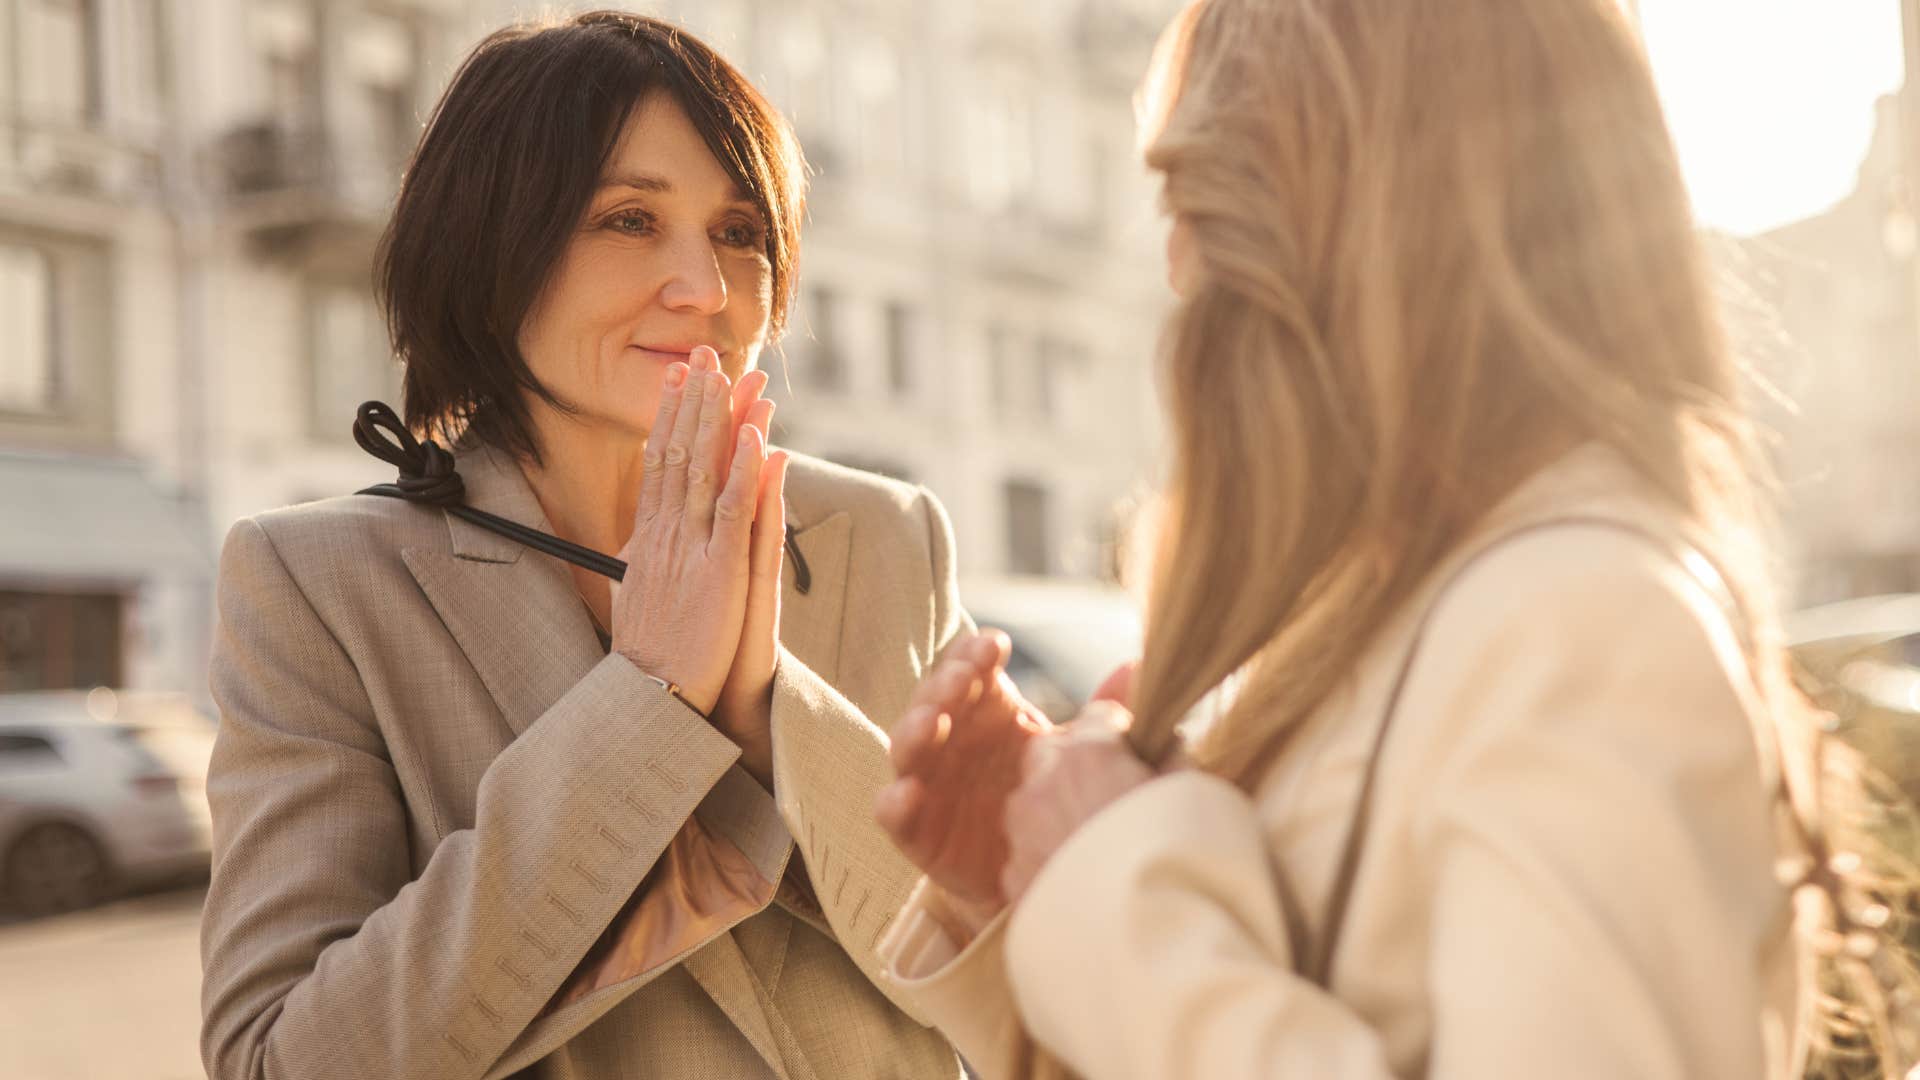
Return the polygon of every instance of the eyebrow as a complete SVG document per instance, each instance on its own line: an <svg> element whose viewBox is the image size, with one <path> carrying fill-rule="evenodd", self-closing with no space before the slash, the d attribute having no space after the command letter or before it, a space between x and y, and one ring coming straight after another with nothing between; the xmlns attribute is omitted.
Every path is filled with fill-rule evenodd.
<svg viewBox="0 0 1920 1080"><path fill-rule="evenodd" d="M649 174L623 173L603 177L599 186L603 189L610 187L626 187L653 194L672 194L674 186L664 178ZM730 185L729 195L732 202L748 205L755 205L754 200L735 183Z"/></svg>

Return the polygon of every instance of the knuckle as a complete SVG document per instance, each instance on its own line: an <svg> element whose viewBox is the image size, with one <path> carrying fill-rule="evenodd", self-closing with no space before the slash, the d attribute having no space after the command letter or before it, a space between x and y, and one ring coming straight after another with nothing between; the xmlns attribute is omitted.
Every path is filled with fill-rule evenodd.
<svg viewBox="0 0 1920 1080"><path fill-rule="evenodd" d="M678 468L687 465L691 458L690 453L686 447L676 443L666 448L663 455L664 462L667 466Z"/></svg>
<svg viewBox="0 0 1920 1080"><path fill-rule="evenodd" d="M713 479L713 472L709 467L699 464L693 464L688 469L688 479L691 484L703 486L710 485Z"/></svg>
<svg viewBox="0 0 1920 1080"><path fill-rule="evenodd" d="M739 500L724 498L715 504L714 515L716 519L730 523L737 523L745 518L745 510Z"/></svg>

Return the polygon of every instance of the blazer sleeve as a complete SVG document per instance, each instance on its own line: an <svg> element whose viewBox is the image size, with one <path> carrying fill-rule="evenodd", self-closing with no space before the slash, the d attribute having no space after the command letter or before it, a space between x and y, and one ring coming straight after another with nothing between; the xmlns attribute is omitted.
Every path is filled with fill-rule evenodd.
<svg viewBox="0 0 1920 1080"><path fill-rule="evenodd" d="M1442 599L1389 741L1405 811L1374 829L1405 829L1412 866L1363 862L1356 903L1370 890L1410 889L1430 898L1425 985L1412 991L1431 1008L1430 1060L1410 1066L1437 1080L1551 1073L1562 1078L1763 1076L1761 959L1782 909L1770 877L1771 838L1754 739L1724 619L1676 566L1619 550L1633 539L1594 539L1592 552L1545 546L1489 561ZM1083 1075L1096 1078L1337 1076L1351 1080L1394 1076L1388 1044L1366 1015L1296 975L1260 814L1241 790L1208 775L1181 772L1152 782L1098 814L1056 854L1010 918L1005 961L1020 1012L1037 1038ZM1419 947L1415 928L1397 946Z"/></svg>
<svg viewBox="0 0 1920 1080"><path fill-rule="evenodd" d="M775 799L802 858L824 925L865 975L904 1012L921 1019L910 999L885 977L877 945L906 900L920 873L892 844L873 817L873 798L893 777L886 732L800 660L783 651L775 677L772 723ZM955 637L974 626L959 602L950 522L937 500L922 490L919 501L933 588L927 634L911 650L916 679Z"/></svg>
<svg viewBox="0 0 1920 1080"><path fill-rule="evenodd" d="M214 817L214 869L203 919L203 1059L213 1080L289 1080L339 1077L478 1078L484 1075L540 1014L739 753L734 744L616 655L600 663L491 763L479 786L474 827L447 833L417 877L412 873L408 813L387 745L349 656L323 623L260 523L237 524L225 545L220 572L219 622L209 675L222 718L208 785Z"/></svg>

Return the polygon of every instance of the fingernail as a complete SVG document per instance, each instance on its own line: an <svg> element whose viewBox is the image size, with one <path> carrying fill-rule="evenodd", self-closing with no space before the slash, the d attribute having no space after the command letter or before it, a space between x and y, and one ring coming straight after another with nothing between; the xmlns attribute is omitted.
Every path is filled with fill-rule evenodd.
<svg viewBox="0 0 1920 1080"><path fill-rule="evenodd" d="M668 367L665 377L666 384L671 389L678 389L684 382L687 376L688 370L686 365L676 362Z"/></svg>
<svg viewBox="0 0 1920 1080"><path fill-rule="evenodd" d="M738 435L737 440L738 445L743 448L747 447L752 444L753 438L753 429L749 426L743 426Z"/></svg>

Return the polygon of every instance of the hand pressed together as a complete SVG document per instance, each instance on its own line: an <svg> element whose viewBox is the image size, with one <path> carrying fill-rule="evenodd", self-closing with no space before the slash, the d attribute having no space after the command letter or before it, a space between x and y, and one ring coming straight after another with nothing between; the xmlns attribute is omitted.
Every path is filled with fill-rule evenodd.
<svg viewBox="0 0 1920 1080"><path fill-rule="evenodd" d="M691 365L673 364L664 373L660 405L645 451L642 484L632 534L622 553L629 570L612 591L612 646L644 673L676 684L687 701L742 747L744 766L770 784L771 742L768 732L768 703L777 648L786 454L768 450L767 433L774 405L758 398L766 383L765 374L751 371L732 387L710 348L694 349Z"/></svg>

